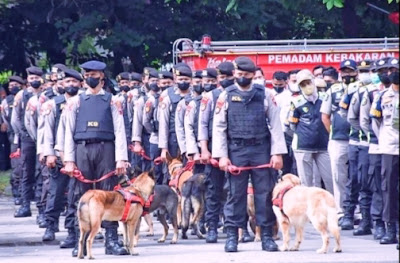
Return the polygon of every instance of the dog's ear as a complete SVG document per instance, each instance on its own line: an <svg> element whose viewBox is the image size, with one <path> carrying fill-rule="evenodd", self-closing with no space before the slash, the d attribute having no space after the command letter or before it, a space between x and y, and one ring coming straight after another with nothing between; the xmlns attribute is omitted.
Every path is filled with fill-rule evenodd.
<svg viewBox="0 0 400 263"><path fill-rule="evenodd" d="M170 154L169 153L168 151L166 154L167 164L170 164L172 162L172 158Z"/></svg>
<svg viewBox="0 0 400 263"><path fill-rule="evenodd" d="M143 172L141 168L139 166L135 165L135 167L133 169L133 177L137 177L138 176Z"/></svg>
<svg viewBox="0 0 400 263"><path fill-rule="evenodd" d="M155 175L154 168L153 166L148 172L148 176L154 180L155 179Z"/></svg>

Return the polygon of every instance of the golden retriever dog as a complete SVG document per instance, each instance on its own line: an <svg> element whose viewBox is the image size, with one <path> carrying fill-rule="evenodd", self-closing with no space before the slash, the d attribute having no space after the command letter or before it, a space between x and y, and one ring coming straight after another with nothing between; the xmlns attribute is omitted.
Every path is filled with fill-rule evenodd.
<svg viewBox="0 0 400 263"><path fill-rule="evenodd" d="M279 250L284 251L289 250L289 246L290 236L289 231L291 226L294 226L296 234L295 243L290 250L294 251L298 250L303 238L303 230L306 223L310 221L316 230L321 234L322 240L322 247L315 252L320 253L327 253L329 242L329 232L332 234L336 242L333 252L341 252L340 237L340 231L338 225L337 211L333 195L326 190L316 187L306 187L300 185L300 179L296 176L292 174L285 174L282 178L276 185L273 190L273 209L283 235L283 243Z"/></svg>
<svg viewBox="0 0 400 263"><path fill-rule="evenodd" d="M102 220L117 221L121 220L124 213L126 202L123 195L119 191L89 190L80 198L77 212L79 223L80 233L78 253L78 258L84 258L83 252L85 236L87 235L86 246L89 259L94 259L92 252L92 246L95 236L99 231ZM143 212L143 207L140 203L132 202L130 206L126 220L123 224L124 244L131 255L137 255L133 249L135 245L134 235L140 218ZM153 169L149 172L144 172L137 177L133 184L123 189L135 195L146 202L152 193L155 183Z"/></svg>

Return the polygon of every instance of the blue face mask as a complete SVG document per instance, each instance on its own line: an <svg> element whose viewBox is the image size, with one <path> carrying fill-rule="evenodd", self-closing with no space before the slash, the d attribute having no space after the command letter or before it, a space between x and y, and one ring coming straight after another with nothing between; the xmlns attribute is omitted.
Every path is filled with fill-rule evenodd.
<svg viewBox="0 0 400 263"><path fill-rule="evenodd" d="M372 73L371 76L371 80L373 84L377 84L381 82L380 81L379 77L377 73Z"/></svg>

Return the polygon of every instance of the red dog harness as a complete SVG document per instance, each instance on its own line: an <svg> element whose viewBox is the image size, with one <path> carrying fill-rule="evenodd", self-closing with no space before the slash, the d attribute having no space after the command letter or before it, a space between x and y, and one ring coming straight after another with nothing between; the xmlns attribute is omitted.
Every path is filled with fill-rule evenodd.
<svg viewBox="0 0 400 263"><path fill-rule="evenodd" d="M151 195L150 195L149 199L146 201L144 206L142 216L149 214L151 203L153 202L154 198L154 194L153 194Z"/></svg>
<svg viewBox="0 0 400 263"><path fill-rule="evenodd" d="M127 219L132 202L133 203L138 203L143 207L145 207L145 203L146 203L142 197L131 191L124 189L120 189L116 191L119 192L123 197L126 200L125 205L124 211L122 216L121 221L125 223Z"/></svg>
<svg viewBox="0 0 400 263"><path fill-rule="evenodd" d="M288 218L284 212L283 209L283 199L284 195L295 186L291 185L286 187L279 192L277 197L274 199L273 200L273 205L279 207L283 215L287 218Z"/></svg>
<svg viewBox="0 0 400 263"><path fill-rule="evenodd" d="M195 163L194 161L188 161L186 165L186 166L179 170L179 171L174 179L169 182L169 186L178 189L179 180L182 174L187 171L192 171Z"/></svg>

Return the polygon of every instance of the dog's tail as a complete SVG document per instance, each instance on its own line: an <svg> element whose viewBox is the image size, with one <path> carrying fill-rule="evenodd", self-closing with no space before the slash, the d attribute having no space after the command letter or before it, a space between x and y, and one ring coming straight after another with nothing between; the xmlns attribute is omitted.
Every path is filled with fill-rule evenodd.
<svg viewBox="0 0 400 263"><path fill-rule="evenodd" d="M186 232L189 226L190 216L192 208L192 204L190 196L191 196L191 191L193 183L194 182L189 181L187 181L183 184L182 191L181 207L182 213L182 230Z"/></svg>
<svg viewBox="0 0 400 263"><path fill-rule="evenodd" d="M91 231L91 230L90 209L89 204L92 197L93 197L93 193L89 192L85 193L81 198L78 205L78 209L77 213L79 221L80 230L84 233Z"/></svg>

